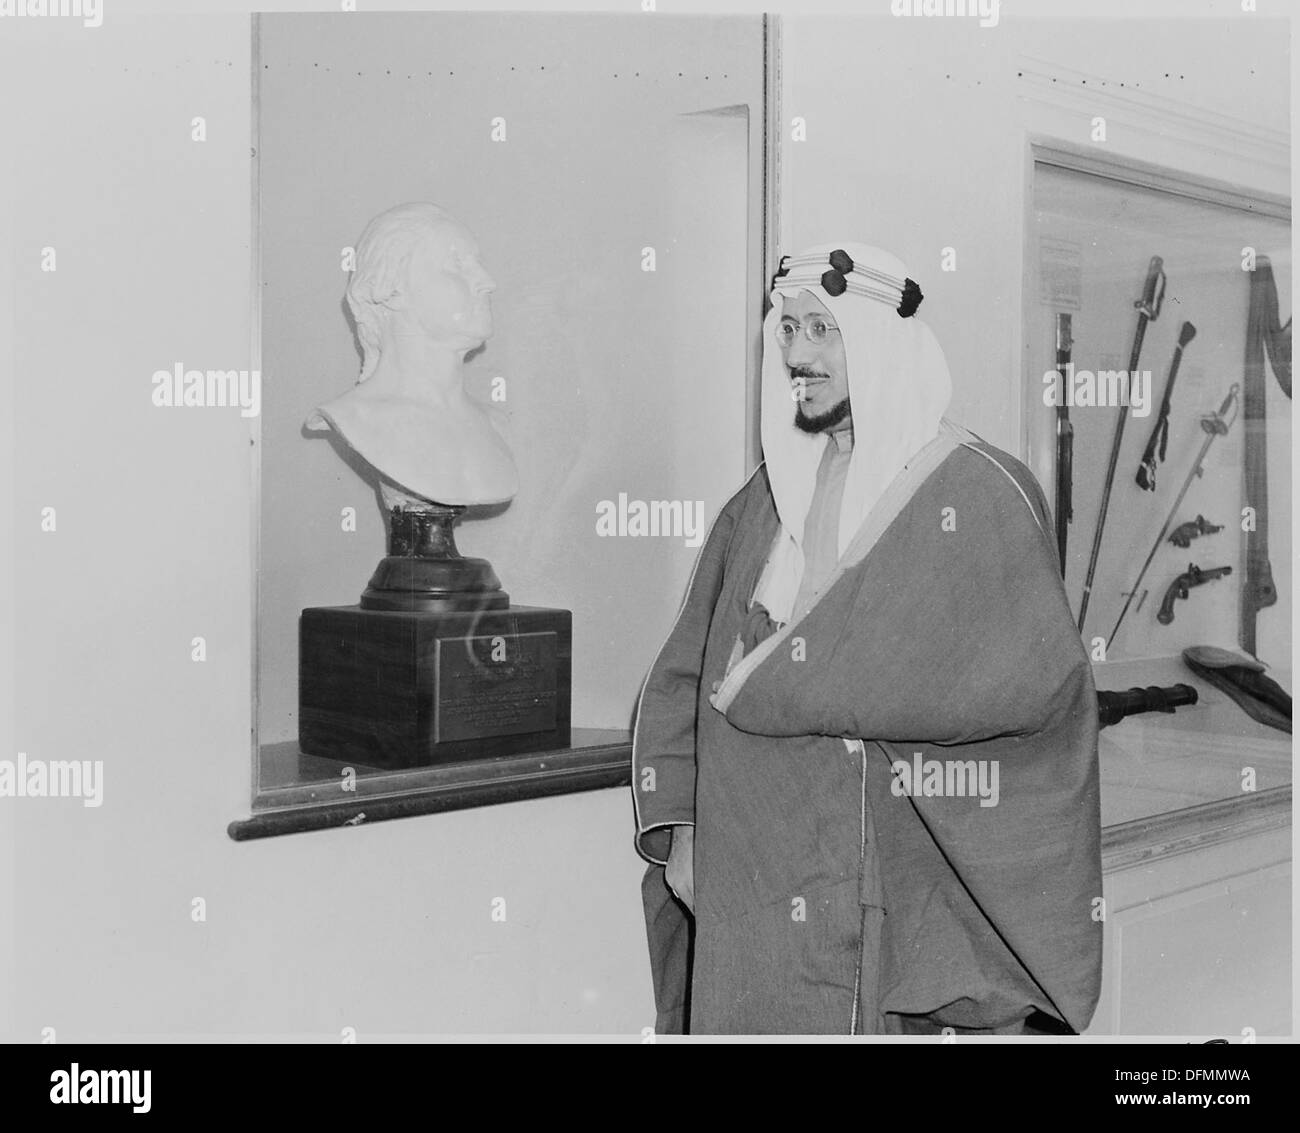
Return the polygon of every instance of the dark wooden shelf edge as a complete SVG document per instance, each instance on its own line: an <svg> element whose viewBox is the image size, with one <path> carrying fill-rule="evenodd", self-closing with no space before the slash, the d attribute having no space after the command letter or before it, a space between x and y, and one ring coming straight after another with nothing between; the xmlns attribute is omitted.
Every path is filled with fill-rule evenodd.
<svg viewBox="0 0 1300 1133"><path fill-rule="evenodd" d="M330 829L369 826L376 822L602 789L631 786L631 758L628 746L626 759L593 767L559 770L525 778L470 783L450 788L433 788L396 795L368 797L344 802L262 811L247 819L232 821L226 829L231 840L240 841Z"/></svg>
<svg viewBox="0 0 1300 1133"><path fill-rule="evenodd" d="M230 838L239 841L329 829L366 826L382 821L631 785L631 744L613 747L610 759L595 766L559 768L536 774L417 789L398 794L363 797L343 802L294 806L257 812L247 819L231 821L226 828ZM1250 795L1213 802L1105 827L1101 835L1105 873L1211 844L1224 839L1288 823L1293 793L1290 784Z"/></svg>

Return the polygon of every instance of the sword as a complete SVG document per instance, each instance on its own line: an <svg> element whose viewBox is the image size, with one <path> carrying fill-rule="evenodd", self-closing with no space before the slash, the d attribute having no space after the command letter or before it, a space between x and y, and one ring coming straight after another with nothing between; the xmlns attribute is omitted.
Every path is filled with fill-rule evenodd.
<svg viewBox="0 0 1300 1133"><path fill-rule="evenodd" d="M1072 345L1071 328L1071 314L1059 312L1056 318L1056 368L1062 383L1061 396L1057 406L1056 427L1057 431L1056 464L1055 523L1062 578L1065 578L1066 566L1068 530L1073 518L1072 505L1072 469L1073 427L1070 422L1068 405L1064 387L1070 367Z"/></svg>
<svg viewBox="0 0 1300 1133"><path fill-rule="evenodd" d="M1077 628L1082 634L1095 574L1108 507L1129 407L1126 397L1117 419L1087 573L1085 579ZM1158 318L1165 291L1166 278L1161 256L1153 256L1150 261L1142 297L1134 302L1138 317L1128 370L1130 388L1138 365L1147 324Z"/></svg>
<svg viewBox="0 0 1300 1133"><path fill-rule="evenodd" d="M1145 490L1155 491L1155 476L1157 464L1165 460L1168 436L1168 421L1173 391L1184 348L1196 336L1196 327L1186 320L1181 328L1177 345L1174 352L1158 417L1144 452L1136 477L1137 483Z"/></svg>
<svg viewBox="0 0 1300 1133"><path fill-rule="evenodd" d="M1141 569L1134 585L1107 640L1109 644L1113 644L1120 626L1149 566L1162 543L1193 481L1203 474L1203 463L1207 453L1217 437L1226 435L1235 417L1227 418L1228 411L1234 407L1240 387L1234 382L1218 410L1205 415L1201 420L1201 427L1207 435L1168 515Z"/></svg>

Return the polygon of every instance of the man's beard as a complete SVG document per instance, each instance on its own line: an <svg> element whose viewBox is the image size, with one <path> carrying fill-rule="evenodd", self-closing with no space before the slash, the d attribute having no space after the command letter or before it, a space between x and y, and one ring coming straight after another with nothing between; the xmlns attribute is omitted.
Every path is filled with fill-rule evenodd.
<svg viewBox="0 0 1300 1133"><path fill-rule="evenodd" d="M843 421L850 415L850 401L847 397L823 413L811 416L805 415L804 408L805 403L801 401L796 404L794 423L797 428L807 433L813 434L829 430Z"/></svg>

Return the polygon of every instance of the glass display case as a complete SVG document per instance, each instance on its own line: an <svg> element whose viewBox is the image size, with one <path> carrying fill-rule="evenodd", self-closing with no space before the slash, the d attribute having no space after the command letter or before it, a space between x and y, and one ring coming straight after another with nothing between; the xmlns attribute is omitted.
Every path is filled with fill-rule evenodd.
<svg viewBox="0 0 1300 1133"><path fill-rule="evenodd" d="M622 21L580 14L400 13L355 22L326 15L262 15L254 21L255 217L263 403L254 450L259 479L253 821L231 830L239 838L623 784L628 779L631 716L645 669L673 615L711 517L746 477L764 264L762 216L763 17ZM456 678L441 636L441 669L414 658L422 638L392 630L401 614L371 618L372 636L320 627L322 617L362 619L356 607L385 552L389 507L357 449L303 425L315 408L355 388L363 352L346 295L368 221L404 202L434 203L470 230L491 280L492 334L463 360L465 396L495 416L518 470L519 489L508 502L465 507L454 536L461 555L489 561L513 610L547 608L569 617L547 693L562 741L532 743L511 720L480 719L512 689L488 687L498 628L457 630L453 641L481 643L456 664L473 672L456 743L436 751L421 738L429 700ZM383 759L367 759L364 743L319 745L319 735L370 737L384 732ZM657 522L637 527L638 508Z"/></svg>
<svg viewBox="0 0 1300 1133"><path fill-rule="evenodd" d="M1124 805L1108 821L1132 820L1284 786L1290 783L1291 569L1290 225L1289 202L1156 169L1040 145L1035 151L1025 267L1024 414L1028 460L1052 502L1065 588L1092 659L1098 690L1147 689L1150 712L1129 717L1101 734L1104 792Z"/></svg>

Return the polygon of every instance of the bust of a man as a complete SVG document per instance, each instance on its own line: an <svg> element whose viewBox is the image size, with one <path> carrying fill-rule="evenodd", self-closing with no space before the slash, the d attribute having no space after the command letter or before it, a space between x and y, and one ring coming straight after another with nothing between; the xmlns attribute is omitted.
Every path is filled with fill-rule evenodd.
<svg viewBox="0 0 1300 1133"><path fill-rule="evenodd" d="M486 341L492 330L489 296L496 285L480 263L477 243L465 227L432 203L408 203L385 211L368 224L356 248L356 263L345 294L355 321L364 358L358 382L351 390L317 408L305 422L310 430L333 429L382 476L380 485L385 507L422 508L430 504L463 505L500 503L511 499L518 489L517 469L494 419L465 392L463 367L466 354Z"/></svg>

